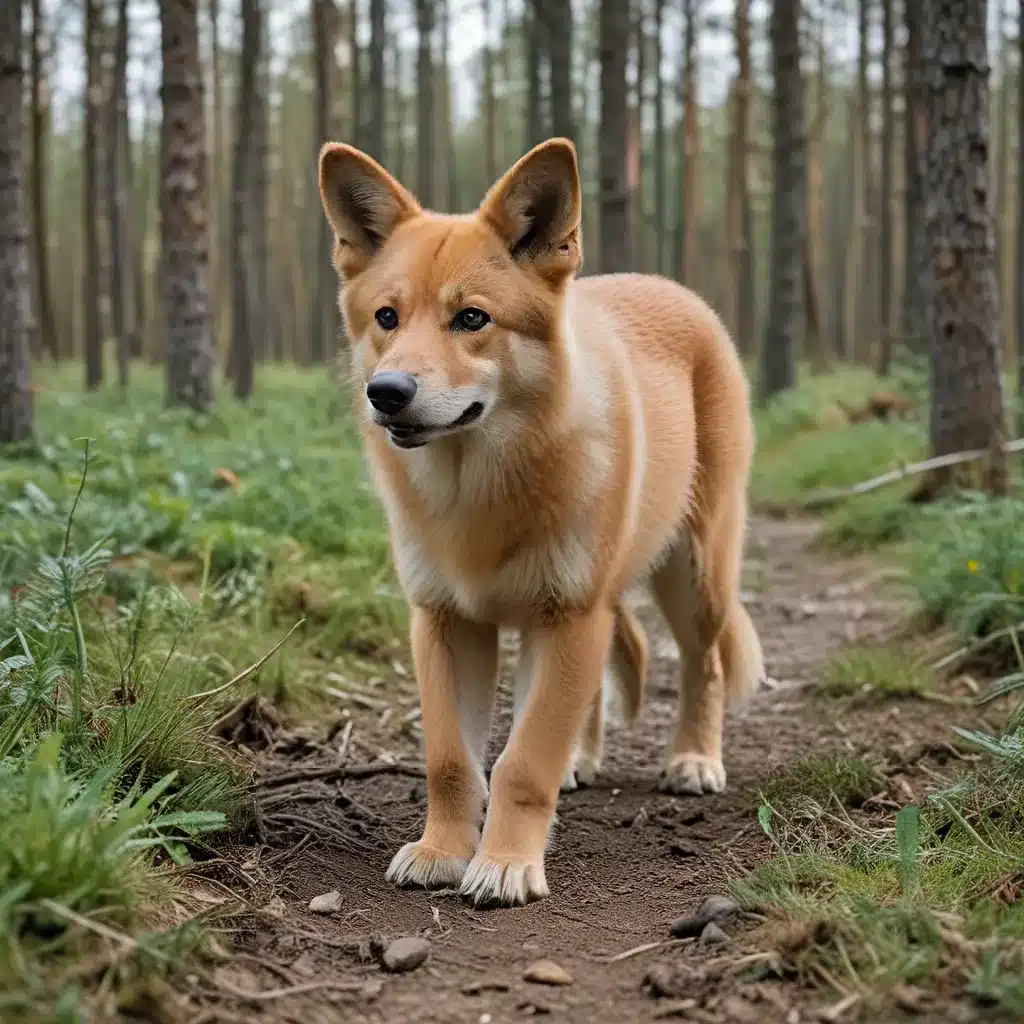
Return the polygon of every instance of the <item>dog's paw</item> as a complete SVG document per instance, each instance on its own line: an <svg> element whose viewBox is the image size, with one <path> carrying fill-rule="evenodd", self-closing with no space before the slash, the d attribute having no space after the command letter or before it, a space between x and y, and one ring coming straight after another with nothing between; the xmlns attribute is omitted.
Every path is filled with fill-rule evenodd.
<svg viewBox="0 0 1024 1024"><path fill-rule="evenodd" d="M420 841L406 844L393 857L386 874L387 880L401 887L442 888L458 886L464 876L469 860L455 856Z"/></svg>
<svg viewBox="0 0 1024 1024"><path fill-rule="evenodd" d="M572 765L567 771L559 789L563 793L571 792L592 785L596 779L600 769L600 759L581 752L575 755Z"/></svg>
<svg viewBox="0 0 1024 1024"><path fill-rule="evenodd" d="M726 774L724 766L720 759L694 754L674 755L662 771L658 788L663 792L678 794L701 795L708 793L720 793L726 788Z"/></svg>
<svg viewBox="0 0 1024 1024"><path fill-rule="evenodd" d="M491 859L478 854L470 863L463 876L459 890L461 895L478 907L509 906L523 905L546 897L550 893L546 881L543 861L516 860L507 862Z"/></svg>

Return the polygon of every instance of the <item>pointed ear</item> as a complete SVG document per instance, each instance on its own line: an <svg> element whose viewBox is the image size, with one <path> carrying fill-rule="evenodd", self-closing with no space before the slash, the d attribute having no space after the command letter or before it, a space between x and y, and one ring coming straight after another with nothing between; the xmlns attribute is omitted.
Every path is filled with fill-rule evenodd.
<svg viewBox="0 0 1024 1024"><path fill-rule="evenodd" d="M363 268L401 221L421 211L413 196L379 164L365 153L346 144L326 143L321 149L319 159L319 185L324 211L337 237L335 260L337 268L343 276L351 276Z"/></svg>
<svg viewBox="0 0 1024 1024"><path fill-rule="evenodd" d="M575 148L570 139L554 138L538 145L518 161L490 190L481 205L479 212L506 242L513 259L533 263L547 275L564 276L578 269L582 258L579 230L581 215L581 189Z"/></svg>

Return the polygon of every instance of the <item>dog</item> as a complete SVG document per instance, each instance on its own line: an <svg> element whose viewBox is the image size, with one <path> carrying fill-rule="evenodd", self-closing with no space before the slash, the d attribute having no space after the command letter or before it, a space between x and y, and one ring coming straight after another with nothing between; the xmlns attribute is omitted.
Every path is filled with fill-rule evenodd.
<svg viewBox="0 0 1024 1024"><path fill-rule="evenodd" d="M410 610L411 645L422 710L428 803L424 834L395 853L386 877L401 886L454 887L476 905L517 905L548 896L544 859L560 790L594 781L602 756L606 694L618 693L628 721L641 709L648 659L647 639L624 598L631 586L648 581L681 652L680 711L659 784L665 792L695 794L720 792L726 784L722 747L724 709L752 694L764 673L759 638L739 596L747 482L754 444L747 379L729 334L710 307L691 291L662 277L628 274L576 277L582 263L580 178L573 142L555 137L529 151L491 188L474 214L432 213L371 157L346 144L326 143L319 154L319 188L334 238L332 260L340 279L340 305L350 342L355 404L374 485L385 509L393 558ZM498 674L498 630L518 627L521 639L511 735L487 778L484 764Z"/></svg>

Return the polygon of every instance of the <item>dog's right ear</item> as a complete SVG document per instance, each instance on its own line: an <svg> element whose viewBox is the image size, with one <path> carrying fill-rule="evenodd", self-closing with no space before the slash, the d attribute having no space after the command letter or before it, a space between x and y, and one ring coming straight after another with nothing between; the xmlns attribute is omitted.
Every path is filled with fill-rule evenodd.
<svg viewBox="0 0 1024 1024"><path fill-rule="evenodd" d="M342 276L350 277L362 270L401 221L421 211L414 197L378 163L362 151L346 144L326 143L321 149L319 157L319 185L324 211L337 237L334 258L336 268Z"/></svg>

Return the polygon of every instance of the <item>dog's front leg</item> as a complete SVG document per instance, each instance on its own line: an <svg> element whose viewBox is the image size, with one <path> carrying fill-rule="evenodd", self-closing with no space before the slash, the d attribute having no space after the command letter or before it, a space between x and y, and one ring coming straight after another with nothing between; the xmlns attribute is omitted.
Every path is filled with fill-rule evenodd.
<svg viewBox="0 0 1024 1024"><path fill-rule="evenodd" d="M533 684L506 746L491 772L491 797L480 845L462 880L460 892L477 904L519 905L548 895L543 858L560 788L587 712L598 693L612 633L612 612L601 606L585 613L566 613L555 624L531 628L528 640L534 667Z"/></svg>
<svg viewBox="0 0 1024 1024"><path fill-rule="evenodd" d="M482 764L489 735L496 681L498 653L498 632L496 626L473 623L450 611L414 607L412 613L411 646L419 686L426 760L428 808L424 834L419 841L405 845L392 859L386 878L400 885L432 887L458 885L476 848L487 788Z"/></svg>

